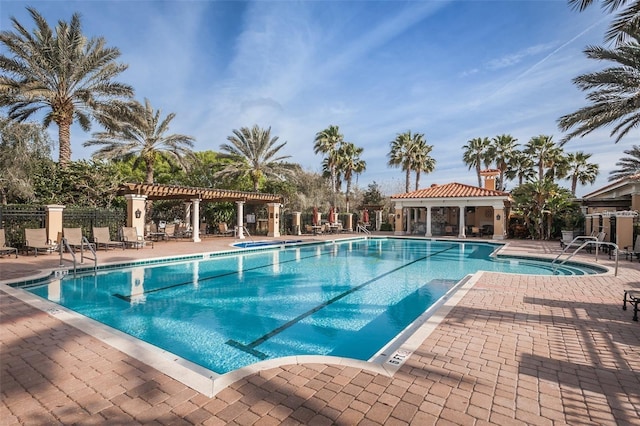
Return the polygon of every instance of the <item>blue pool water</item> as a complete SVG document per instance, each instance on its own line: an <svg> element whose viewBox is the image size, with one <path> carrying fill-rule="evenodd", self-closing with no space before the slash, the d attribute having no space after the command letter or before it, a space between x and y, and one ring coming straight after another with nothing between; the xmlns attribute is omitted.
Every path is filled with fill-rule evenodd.
<svg viewBox="0 0 640 426"><path fill-rule="evenodd" d="M193 260L136 266L55 280L48 284L27 288L32 292L219 373L224 373L262 360L290 355L313 354L342 356L366 360L374 355L466 275L481 270L533 274L553 274L549 263L512 258L498 261L489 256L498 247L492 244L399 239L371 239L249 251ZM557 271L565 275L601 272L567 265Z"/></svg>

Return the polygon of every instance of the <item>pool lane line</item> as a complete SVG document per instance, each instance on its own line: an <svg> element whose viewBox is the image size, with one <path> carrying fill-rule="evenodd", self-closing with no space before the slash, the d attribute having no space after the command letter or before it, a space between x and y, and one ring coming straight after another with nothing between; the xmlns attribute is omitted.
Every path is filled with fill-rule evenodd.
<svg viewBox="0 0 640 426"><path fill-rule="evenodd" d="M199 278L198 282L203 282L224 277L255 270L272 267L276 263L272 262L267 264L245 269L241 271L234 271L207 277ZM192 280L186 282L178 283L163 287L160 288L150 289L135 295L138 296L143 294L145 295L170 289L182 286L194 284ZM301 260L318 257L317 253L312 254L312 255L284 261L277 263L280 265L293 262L297 262ZM119 293L113 293L112 296L131 303L131 295L127 296ZM320 256L329 255L333 254L333 251L321 252Z"/></svg>
<svg viewBox="0 0 640 426"><path fill-rule="evenodd" d="M307 317L315 313L329 305L370 284L411 265L450 250L457 246L451 246L436 252L432 253L395 268L369 280L340 294L317 306L303 313L250 343L246 345L233 339L227 340L226 344L241 350L254 356L262 360L268 358L268 355L254 348L265 342L274 336L282 332Z"/></svg>

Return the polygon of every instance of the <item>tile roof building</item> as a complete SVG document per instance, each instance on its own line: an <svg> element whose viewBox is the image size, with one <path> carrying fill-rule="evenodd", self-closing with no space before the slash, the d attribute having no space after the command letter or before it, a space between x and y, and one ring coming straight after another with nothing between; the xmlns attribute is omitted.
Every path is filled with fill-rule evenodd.
<svg viewBox="0 0 640 426"><path fill-rule="evenodd" d="M506 221L511 198L508 192L495 190L495 177L499 174L498 170L489 169L484 171L480 174L485 177L485 187L479 187L458 183L451 183L440 185L435 184L428 188L391 196L391 200L395 203L395 235L402 235L421 234L425 236L452 235L464 238L468 235L479 236L488 236L494 239L505 239Z"/></svg>

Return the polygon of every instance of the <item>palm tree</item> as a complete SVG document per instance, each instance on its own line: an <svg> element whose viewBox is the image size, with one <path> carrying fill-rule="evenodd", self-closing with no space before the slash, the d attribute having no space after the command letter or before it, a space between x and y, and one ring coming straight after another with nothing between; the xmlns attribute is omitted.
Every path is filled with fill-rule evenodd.
<svg viewBox="0 0 640 426"><path fill-rule="evenodd" d="M416 173L415 190L419 189L420 176L422 172L431 173L435 168L436 160L429 155L434 147L427 144L423 134L415 134L413 140L411 167Z"/></svg>
<svg viewBox="0 0 640 426"><path fill-rule="evenodd" d="M573 153L569 153L567 157L568 167L568 172L567 174L571 180L571 191L575 196L578 181L583 185L589 183L594 183L599 172L599 168L598 164L588 163L588 160L592 154L586 154L581 151Z"/></svg>
<svg viewBox="0 0 640 426"><path fill-rule="evenodd" d="M626 178L640 174L640 146L636 145L633 145L632 149L622 151L630 157L623 157L615 164L621 168L610 171L609 181L613 181Z"/></svg>
<svg viewBox="0 0 640 426"><path fill-rule="evenodd" d="M517 139L510 135L505 134L497 136L492 139L488 149L488 156L495 161L497 169L501 170L499 175L500 186L495 189L502 190L506 189L505 178L505 173L516 149Z"/></svg>
<svg viewBox="0 0 640 426"><path fill-rule="evenodd" d="M271 137L271 128L263 129L255 124L251 129L244 127L232 131L233 135L227 137L229 143L221 145L220 149L236 160L215 175L222 177L249 177L253 185L253 191L258 192L261 179L270 177L281 180L294 176L296 169L295 164L283 162L290 155L280 155L279 151L285 146L286 142L278 144L278 136Z"/></svg>
<svg viewBox="0 0 640 426"><path fill-rule="evenodd" d="M558 127L563 131L572 130L561 140L562 144L577 136L583 137L595 130L609 125L613 126L609 136L615 137L616 143L640 124L640 63L637 59L640 55L640 28L635 28L628 30L628 34L632 39L623 43L612 49L594 46L588 47L585 52L588 58L612 62L614 66L595 72L576 77L572 82L583 91L588 91L587 98L591 104L563 117L558 120Z"/></svg>
<svg viewBox="0 0 640 426"><path fill-rule="evenodd" d="M93 133L93 139L84 143L84 147L95 146L103 146L92 155L98 159L115 159L126 160L134 157L144 162L146 172L145 183L154 183L154 169L157 156L163 156L169 160L174 160L185 169L186 161L192 154L194 139L190 136L179 134L167 134L169 126L176 114L171 113L161 120L161 110L154 111L148 99L145 99L145 106L135 100L118 108L111 108L110 113L102 116L102 120L109 123L111 130Z"/></svg>
<svg viewBox="0 0 640 426"><path fill-rule="evenodd" d="M631 28L636 28L640 27L640 1L622 0L602 0L602 8L611 13L630 3L624 10L622 10L612 22L609 29L606 34L605 41L609 42L616 40L617 44L625 41L625 31ZM593 4L594 0L568 0L569 4L576 10L583 11L588 7Z"/></svg>
<svg viewBox="0 0 640 426"><path fill-rule="evenodd" d="M478 181L478 186L482 187L482 179L480 173L483 167L488 167L491 162L488 152L490 141L488 138L475 138L470 140L469 140L467 144L463 146L464 151L463 156L463 162L468 165L469 170L475 167Z"/></svg>
<svg viewBox="0 0 640 426"><path fill-rule="evenodd" d="M400 167L405 173L406 178L405 181L405 192L409 192L410 182L410 174L412 170L413 162L413 143L415 135L412 136L411 131L406 132L398 135L391 143L389 155L388 165L392 167Z"/></svg>
<svg viewBox="0 0 640 426"><path fill-rule="evenodd" d="M337 191L337 160L338 162L337 150L344 141L344 136L340 133L338 125L330 125L328 128L321 131L316 134L314 148L314 153L321 153L325 155L327 167L330 175L331 183L331 188L334 198L334 204Z"/></svg>
<svg viewBox="0 0 640 426"><path fill-rule="evenodd" d="M346 182L346 211L350 212L350 199L351 187L353 175L362 173L366 168L366 162L359 157L363 153L363 148L355 146L355 144L349 142L345 142L338 148L338 159L337 168L341 173L343 175Z"/></svg>
<svg viewBox="0 0 640 426"><path fill-rule="evenodd" d="M558 168L562 169L564 158L562 148L556 145L551 136L543 135L539 135L530 139L525 146L523 152L531 158L533 162L538 168L538 180L542 181L545 174L545 167L547 170L547 176L553 179L557 175L563 175L562 170L557 174Z"/></svg>
<svg viewBox="0 0 640 426"><path fill-rule="evenodd" d="M15 32L4 31L0 33L0 42L12 56L0 54L0 107L9 106L9 118L24 121L38 111L45 111L43 123L46 128L54 121L58 126L59 162L64 167L71 159L70 127L76 120L85 132L91 129L91 118L115 99L133 97L133 89L128 85L116 82L114 78L127 69L127 65L115 62L120 55L119 49L105 47L106 41L102 38L87 39L82 33L79 14L73 14L70 22L59 21L54 32L42 16L34 8L27 8L37 27L31 35L15 18L11 18Z"/></svg>
<svg viewBox="0 0 640 426"><path fill-rule="evenodd" d="M508 165L505 175L507 179L512 180L518 177L518 185L522 185L524 181L531 181L535 176L533 160L527 155L521 151L515 150L513 153Z"/></svg>

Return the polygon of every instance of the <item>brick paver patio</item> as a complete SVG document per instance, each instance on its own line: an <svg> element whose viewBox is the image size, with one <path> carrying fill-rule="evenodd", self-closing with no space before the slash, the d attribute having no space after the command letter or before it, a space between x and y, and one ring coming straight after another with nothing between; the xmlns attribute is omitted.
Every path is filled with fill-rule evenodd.
<svg viewBox="0 0 640 426"><path fill-rule="evenodd" d="M285 424L330 425L458 424L463 425L640 424L640 323L631 321L632 311L621 311L623 289L640 288L640 263L621 260L618 276L548 277L484 273L392 378L369 370L328 364L300 364L268 369L238 380L210 399L202 394L77 329L1 291L1 384L0 424L214 424L267 425ZM158 243L154 249L100 252L101 258L145 257L226 248L228 243L222 239L199 246L188 243ZM56 258L51 256L0 258L0 280L33 271L55 267ZM541 255L557 252L559 244L509 240L508 252ZM598 263L612 265L605 255Z"/></svg>

